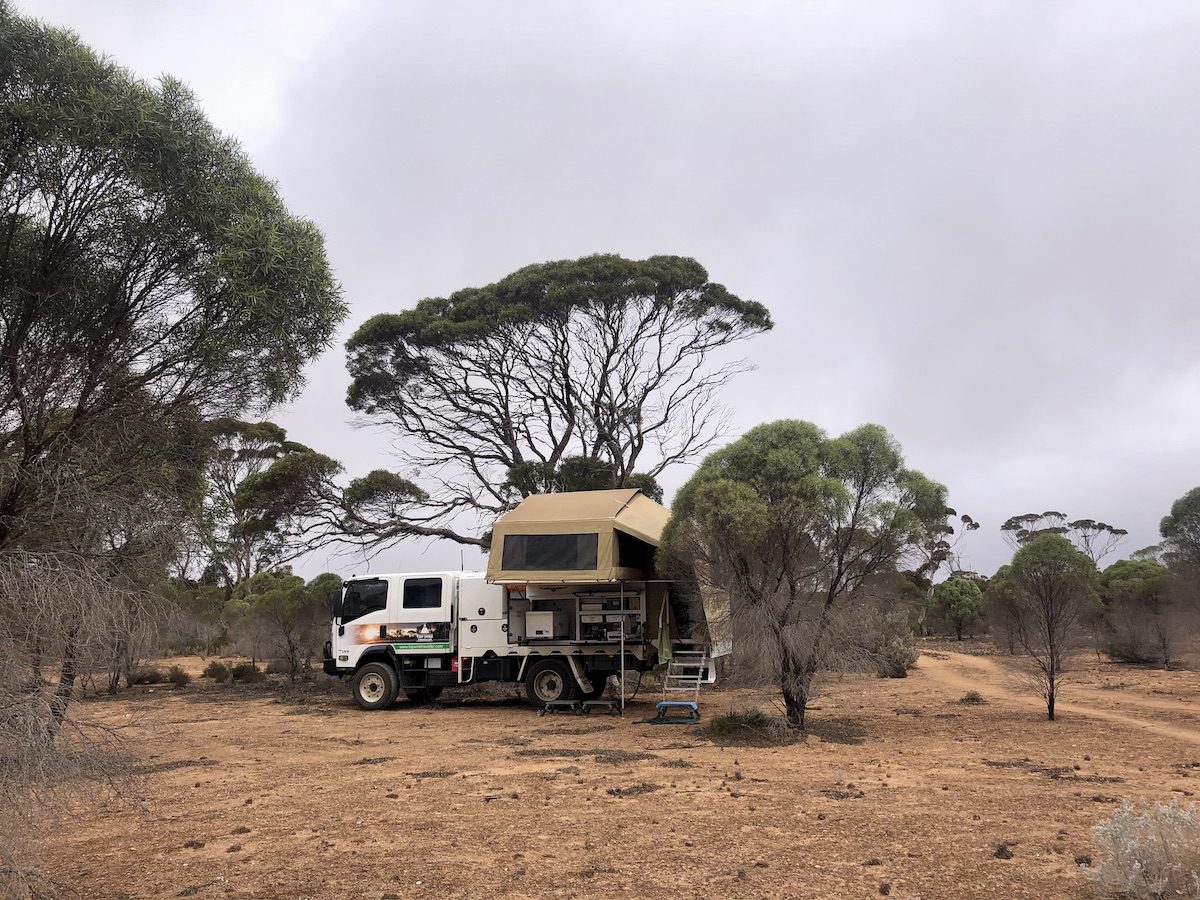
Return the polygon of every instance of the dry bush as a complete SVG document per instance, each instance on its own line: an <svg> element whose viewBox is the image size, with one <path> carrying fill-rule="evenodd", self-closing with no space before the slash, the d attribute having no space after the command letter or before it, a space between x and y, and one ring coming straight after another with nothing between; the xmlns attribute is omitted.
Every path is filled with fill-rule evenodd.
<svg viewBox="0 0 1200 900"><path fill-rule="evenodd" d="M234 665L231 671L231 676L233 681L239 681L255 683L263 681L265 677L264 673L252 662L245 662Z"/></svg>
<svg viewBox="0 0 1200 900"><path fill-rule="evenodd" d="M178 665L172 665L166 674L166 680L177 687L183 687L190 683L191 679L190 674Z"/></svg>
<svg viewBox="0 0 1200 900"><path fill-rule="evenodd" d="M1165 897L1200 898L1200 819L1195 802L1183 807L1176 798L1169 803L1144 804L1139 809L1126 799L1111 817L1093 827L1093 838L1105 856L1097 866L1080 866L1089 880L1118 896L1135 900L1160 900Z"/></svg>
<svg viewBox="0 0 1200 900"><path fill-rule="evenodd" d="M0 809L5 809L8 827L0 831L0 896L46 896L53 886L22 863L22 848L17 845L35 810L53 806L61 789L108 783L123 771L121 757L114 752L115 731L78 718L69 704L78 681L93 672L104 671L119 640L127 634L128 617L143 604L140 593L119 589L89 560L74 555L7 550L0 554Z"/></svg>
<svg viewBox="0 0 1200 900"><path fill-rule="evenodd" d="M129 685L155 685L160 684L167 680L167 675L160 669L156 667L150 666L132 670L127 677L127 681Z"/></svg>
<svg viewBox="0 0 1200 900"><path fill-rule="evenodd" d="M223 683L230 680L231 672L230 667L223 663L213 660L206 665L202 673L202 677L214 680L219 683Z"/></svg>

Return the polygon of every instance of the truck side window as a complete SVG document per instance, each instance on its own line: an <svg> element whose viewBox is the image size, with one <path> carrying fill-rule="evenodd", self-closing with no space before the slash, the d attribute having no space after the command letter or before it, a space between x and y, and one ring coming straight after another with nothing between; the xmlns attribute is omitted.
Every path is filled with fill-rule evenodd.
<svg viewBox="0 0 1200 900"><path fill-rule="evenodd" d="M387 581L382 578L350 582L347 587L342 609L342 622L345 623L369 613L386 609L387 601Z"/></svg>
<svg viewBox="0 0 1200 900"><path fill-rule="evenodd" d="M440 608L442 601L442 580L438 578L411 578L405 580L403 596L403 609L427 609Z"/></svg>

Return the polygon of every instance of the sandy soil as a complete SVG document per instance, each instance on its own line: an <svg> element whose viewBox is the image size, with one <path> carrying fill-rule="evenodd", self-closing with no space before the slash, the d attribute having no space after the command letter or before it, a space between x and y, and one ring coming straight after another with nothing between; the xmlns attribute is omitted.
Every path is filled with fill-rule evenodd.
<svg viewBox="0 0 1200 900"><path fill-rule="evenodd" d="M87 716L127 727L127 740L143 771L130 796L86 803L40 844L46 867L85 897L392 898L427 897L879 897L1082 898L1092 896L1074 860L1096 852L1088 830L1125 796L1167 799L1200 790L1200 679L1195 672L1163 672L1087 661L1063 693L1060 720L1050 724L1005 658L930 649L907 680L847 678L829 683L812 716L817 735L791 746L720 747L692 727L634 724L651 711L652 696L617 717L538 716L519 702L469 700L425 709L401 703L388 712L361 713L343 689L307 694L239 687L141 688L85 705ZM769 693L712 690L701 698L705 714L772 701ZM957 702L967 689L983 693L985 706ZM1001 843L1011 846L1012 859L996 858Z"/></svg>

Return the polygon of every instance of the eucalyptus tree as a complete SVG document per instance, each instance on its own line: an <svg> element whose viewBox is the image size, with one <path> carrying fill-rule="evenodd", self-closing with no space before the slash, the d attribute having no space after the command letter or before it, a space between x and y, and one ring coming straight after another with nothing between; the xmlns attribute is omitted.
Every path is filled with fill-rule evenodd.
<svg viewBox="0 0 1200 900"><path fill-rule="evenodd" d="M1035 686L1046 702L1048 719L1054 720L1057 696L1072 653L1080 646L1088 632L1087 623L1100 612L1095 589L1096 570L1091 559L1059 533L1034 536L1016 552L1010 565L993 579L996 593L1007 600L1015 642L1032 659Z"/></svg>
<svg viewBox="0 0 1200 900"><path fill-rule="evenodd" d="M982 591L977 581L964 577L953 577L935 586L933 593L933 605L936 612L943 620L952 626L959 641L963 640L963 631L972 629L983 622L986 614L986 608Z"/></svg>
<svg viewBox="0 0 1200 900"><path fill-rule="evenodd" d="M1196 611L1193 603L1188 602L1188 585L1162 563L1152 559L1117 561L1099 576L1099 594L1104 606L1104 615L1110 654L1116 658L1136 662L1153 662L1166 668L1176 661L1180 647L1193 631L1196 623Z"/></svg>
<svg viewBox="0 0 1200 900"><path fill-rule="evenodd" d="M1069 516L1059 511L1050 510L1040 513L1030 513L1011 517L1002 524L1001 529L1012 546L1017 549L1042 535L1049 534L1066 537L1097 566L1102 559L1116 550L1128 535L1127 530L1112 526L1104 522L1091 519L1081 519L1071 520Z"/></svg>
<svg viewBox="0 0 1200 900"><path fill-rule="evenodd" d="M201 507L205 421L217 416L253 414L299 391L304 364L326 346L345 311L316 226L289 213L271 182L257 173L235 141L214 130L185 86L170 77L149 85L83 45L74 35L19 16L0 0L0 582L5 627L0 629L0 708L21 716L17 731L0 728L0 797L38 790L39 780L88 756L58 747L55 736L81 734L66 710L78 677L118 651L150 590L178 549L183 522Z"/></svg>
<svg viewBox="0 0 1200 900"><path fill-rule="evenodd" d="M26 540L31 524L55 516L56 492L80 447L104 440L116 449L107 481L113 484L162 458L162 448L125 433L120 410L133 398L161 415L201 419L263 408L294 395L302 383L302 365L325 347L345 311L316 226L287 212L271 182L256 173L238 144L211 127L186 87L170 77L149 85L84 46L69 32L51 29L0 6L0 549Z"/></svg>
<svg viewBox="0 0 1200 900"><path fill-rule="evenodd" d="M812 423L788 420L757 426L737 441L708 456L674 498L672 517L664 534L664 565L694 567L697 582L717 591L726 603L733 640L749 645L748 658L761 660L778 682L789 724L803 728L817 673L831 668L874 667L863 641L864 625L880 615L880 595L892 594L898 565L919 556L927 534L946 513L946 489L904 465L901 449L893 437L878 425L865 425L833 440Z"/></svg>
<svg viewBox="0 0 1200 900"><path fill-rule="evenodd" d="M767 309L714 283L700 264L684 257L658 256L638 261L609 254L527 266L492 284L421 301L406 311L377 315L361 325L348 342L349 406L396 435L402 475L421 486L403 496L389 489L387 509L358 508L360 534L382 543L426 529L466 544L486 543L485 531L495 517L528 493L547 491L577 479L580 459L595 470L588 482L610 488L652 482L671 465L696 458L721 430L725 414L719 390L748 364L729 355L728 348L773 326Z"/></svg>
<svg viewBox="0 0 1200 900"><path fill-rule="evenodd" d="M1169 513L1160 521L1160 533L1164 539L1163 552L1168 564L1175 568L1187 572L1193 580L1200 580L1200 486L1189 491L1173 503Z"/></svg>

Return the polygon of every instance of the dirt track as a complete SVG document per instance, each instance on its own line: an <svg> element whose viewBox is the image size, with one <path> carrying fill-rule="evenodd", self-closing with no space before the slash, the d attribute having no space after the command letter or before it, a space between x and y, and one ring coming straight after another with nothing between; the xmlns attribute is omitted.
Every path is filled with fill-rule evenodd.
<svg viewBox="0 0 1200 900"><path fill-rule="evenodd" d="M49 867L86 897L618 897L878 897L884 883L893 897L1088 897L1074 858L1095 852L1088 829L1124 796L1170 799L1200 788L1196 674L1089 665L1064 692L1061 722L1046 723L1035 698L1016 692L1008 660L940 652L927 654L908 680L848 678L830 683L813 716L817 737L787 747L721 748L690 728L634 725L651 707L639 702L623 719L551 716L540 719L519 702L455 703L363 714L341 689L286 699L271 691L201 685L178 691L140 689L84 706L88 715L111 723L132 722L128 741L144 767L138 801L88 804L42 848ZM771 695L718 690L702 698L705 714L772 701ZM990 703L973 707L956 702L966 689L980 690ZM1011 844L1013 859L995 858L1001 842Z"/></svg>
<svg viewBox="0 0 1200 900"><path fill-rule="evenodd" d="M1181 696L1175 700L1161 700L1139 694L1120 696L1073 682L1069 674L1062 693L1069 701L1056 703L1056 715L1079 715L1147 730L1163 736L1200 745L1200 705L1194 692L1188 697ZM934 679L956 690L986 690L994 698L1044 711L1045 703L1008 670L992 658L942 651L924 653L920 668ZM1194 724L1171 725L1161 721L1163 713L1195 720Z"/></svg>

